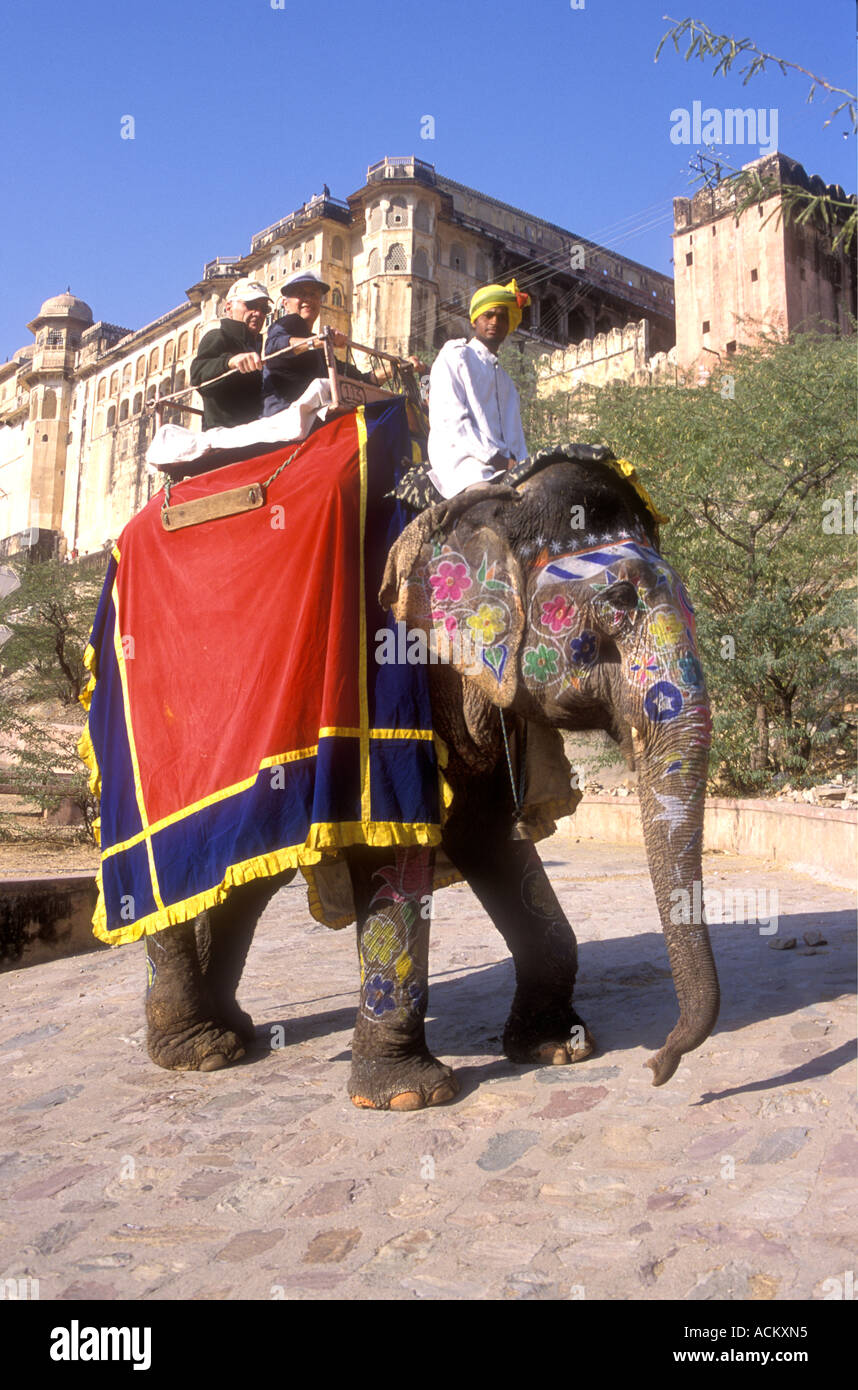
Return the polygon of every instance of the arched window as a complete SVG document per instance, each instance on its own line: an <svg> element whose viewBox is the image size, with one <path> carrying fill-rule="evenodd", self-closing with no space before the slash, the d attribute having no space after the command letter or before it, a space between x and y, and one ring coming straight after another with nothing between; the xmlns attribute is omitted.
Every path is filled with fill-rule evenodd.
<svg viewBox="0 0 858 1390"><path fill-rule="evenodd" d="M467 266L466 253L463 245L453 242L450 247L449 260L450 267L458 271L467 272Z"/></svg>
<svg viewBox="0 0 858 1390"><path fill-rule="evenodd" d="M425 231L430 231L430 214L428 206L425 201L419 200L416 205L414 216L414 224L415 228Z"/></svg>
<svg viewBox="0 0 858 1390"><path fill-rule="evenodd" d="M193 330L192 345L195 352L200 341L202 325L198 323Z"/></svg>
<svg viewBox="0 0 858 1390"><path fill-rule="evenodd" d="M425 278L429 278L429 269L428 260L426 252L423 248L418 248L413 257L412 264L412 271L414 275L421 276Z"/></svg>
<svg viewBox="0 0 858 1390"><path fill-rule="evenodd" d="M157 346L150 351L148 366L150 373L159 369L160 362L160 352Z"/></svg>
<svg viewBox="0 0 858 1390"><path fill-rule="evenodd" d="M57 412L57 402L55 390L48 388L44 392L42 402L41 417L44 419L52 419L56 418Z"/></svg>
<svg viewBox="0 0 858 1390"><path fill-rule="evenodd" d="M174 342L171 338L164 346L163 365L165 368L171 364L173 360L174 350Z"/></svg>
<svg viewBox="0 0 858 1390"><path fill-rule="evenodd" d="M182 332L179 337L178 344L178 357L183 358L188 354L188 332Z"/></svg>
<svg viewBox="0 0 858 1390"><path fill-rule="evenodd" d="M135 383L143 380L145 373L145 357L141 355L136 361L135 372Z"/></svg>
<svg viewBox="0 0 858 1390"><path fill-rule="evenodd" d="M292 259L292 270L294 271L301 268L302 263L301 258L299 254L295 253Z"/></svg>
<svg viewBox="0 0 858 1390"><path fill-rule="evenodd" d="M97 401L101 402L105 399L107 391L107 377L102 377L98 383L97 394Z"/></svg>
<svg viewBox="0 0 858 1390"><path fill-rule="evenodd" d="M379 251L374 247L369 254L367 265L369 274L372 275L379 273L380 265L380 260Z"/></svg>
<svg viewBox="0 0 858 1390"><path fill-rule="evenodd" d="M385 259L385 272L403 272L407 270L407 260L403 244L398 243L393 243L390 248Z"/></svg>
<svg viewBox="0 0 858 1390"><path fill-rule="evenodd" d="M171 393L172 388L170 378L168 375L167 377L163 378L160 384L160 395L163 396Z"/></svg>
<svg viewBox="0 0 858 1390"><path fill-rule="evenodd" d="M331 257L336 262L342 263L344 258L344 245L342 237L337 235L333 238L331 246Z"/></svg>
<svg viewBox="0 0 858 1390"><path fill-rule="evenodd" d="M116 422L116 405L111 404L107 412L107 428L109 429L114 427Z"/></svg>
<svg viewBox="0 0 858 1390"><path fill-rule="evenodd" d="M381 206L378 202L370 209L369 222L369 229L374 232L380 230L382 223L382 210Z"/></svg>
<svg viewBox="0 0 858 1390"><path fill-rule="evenodd" d="M407 203L404 197L398 196L391 199L387 211L387 226L403 226L407 225L408 217Z"/></svg>
<svg viewBox="0 0 858 1390"><path fill-rule="evenodd" d="M126 398L121 401L119 411L119 423L123 422L128 419L129 411L129 400Z"/></svg>
<svg viewBox="0 0 858 1390"><path fill-rule="evenodd" d="M119 375L118 371L114 371L110 377L109 393L112 397L118 393L119 385Z"/></svg>
<svg viewBox="0 0 858 1390"><path fill-rule="evenodd" d="M45 338L45 348L58 349L64 346L63 330L52 329L47 331Z"/></svg>
<svg viewBox="0 0 858 1390"><path fill-rule="evenodd" d="M146 399L147 403L152 401L155 399L156 391L156 383L151 383L148 387L146 393Z"/></svg>
<svg viewBox="0 0 858 1390"><path fill-rule="evenodd" d="M142 409L142 393L138 392L134 398L132 411L133 415L138 415Z"/></svg>
<svg viewBox="0 0 858 1390"><path fill-rule="evenodd" d="M174 386L174 390L178 392L184 389L186 384L186 375L184 369L179 369L176 373Z"/></svg>
<svg viewBox="0 0 858 1390"><path fill-rule="evenodd" d="M130 362L124 365L122 371L122 387L124 388L130 385L131 383L132 366Z"/></svg>
<svg viewBox="0 0 858 1390"><path fill-rule="evenodd" d="M335 287L332 292L332 307L341 308L343 305L343 298L342 293L339 287Z"/></svg>

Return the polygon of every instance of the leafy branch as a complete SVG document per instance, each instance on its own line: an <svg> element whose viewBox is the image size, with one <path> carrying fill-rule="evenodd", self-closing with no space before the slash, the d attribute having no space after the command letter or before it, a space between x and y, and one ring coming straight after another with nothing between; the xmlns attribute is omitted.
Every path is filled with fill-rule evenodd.
<svg viewBox="0 0 858 1390"><path fill-rule="evenodd" d="M750 38L740 38L714 33L704 22L690 18L677 21L665 16L673 27L662 36L654 56L657 61L667 41L672 40L676 52L680 53L680 40L689 39L683 60L695 57L702 61L709 57L716 58L713 76L726 75L736 63L744 61L739 71L745 85L770 64L776 65L784 76L790 68L810 79L811 84L806 100L811 103L818 88L842 99L824 123L826 127L843 111L848 112L854 134L858 126L858 97L846 89L838 87L799 64L762 51ZM770 211L763 226L774 216L803 225L815 221L832 240L832 253L842 245L845 254L849 254L858 229L858 208L854 199L845 201L792 184L781 184L775 174L750 170L731 171L738 215L780 194L778 204Z"/></svg>
<svg viewBox="0 0 858 1390"><path fill-rule="evenodd" d="M737 61L751 54L750 59L740 70L744 86L758 73L765 70L768 64L775 64L785 76L789 68L799 72L812 80L806 101L812 102L817 88L844 98L835 109L824 124L828 126L841 111L847 110L854 130L858 128L858 118L856 111L857 95L845 89L838 87L800 65L762 51L750 38L736 39L731 36L716 34L703 22L692 18L677 21L668 16L663 17L674 26L660 39L655 56L656 62L666 42L671 39L678 54L681 39L689 35L689 44L684 56L685 61L696 55L701 61L710 56L718 58L712 76L722 73L726 75Z"/></svg>

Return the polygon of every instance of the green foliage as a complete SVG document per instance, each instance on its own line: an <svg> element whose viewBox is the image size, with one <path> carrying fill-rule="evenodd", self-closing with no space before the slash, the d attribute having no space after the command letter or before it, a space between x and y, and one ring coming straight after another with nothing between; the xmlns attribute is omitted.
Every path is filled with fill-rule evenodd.
<svg viewBox="0 0 858 1390"><path fill-rule="evenodd" d="M88 834L98 810L88 788L88 775L76 753L77 732L84 721L78 698L89 682L83 659L104 575L92 569L51 561L43 563L25 563L15 567L21 582L18 589L0 601L0 623L12 633L0 650L0 677L5 695L0 710L0 740L11 765L4 778L21 797L45 811L55 810L66 797L81 809ZM13 821L0 816L0 835L11 837L16 833Z"/></svg>
<svg viewBox="0 0 858 1390"><path fill-rule="evenodd" d="M852 651L855 623L853 500L858 490L858 436L854 408L854 340L806 334L789 343L765 343L729 358L729 372L715 373L705 386L635 388L623 385L582 392L575 398L575 413L587 422L580 438L610 444L617 455L630 459L671 524L662 529L662 551L683 575L698 609L698 636L714 708L713 767L723 788L732 792L814 780L824 752L842 739L858 695ZM827 520L838 498L844 533L832 532Z"/></svg>

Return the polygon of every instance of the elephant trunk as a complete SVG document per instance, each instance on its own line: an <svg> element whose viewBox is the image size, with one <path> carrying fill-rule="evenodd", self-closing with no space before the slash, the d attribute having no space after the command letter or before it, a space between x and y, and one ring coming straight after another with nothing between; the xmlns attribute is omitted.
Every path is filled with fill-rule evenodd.
<svg viewBox="0 0 858 1390"><path fill-rule="evenodd" d="M646 1063L653 1071L653 1085L663 1085L674 1073L682 1056L700 1045L710 1035L718 1016L720 998L717 975L702 907L702 852L703 822L710 725L708 702L702 693L697 702L688 706L668 724L645 723L633 736L639 779L640 801L649 866L669 956L680 1013L679 1019L659 1052Z"/></svg>

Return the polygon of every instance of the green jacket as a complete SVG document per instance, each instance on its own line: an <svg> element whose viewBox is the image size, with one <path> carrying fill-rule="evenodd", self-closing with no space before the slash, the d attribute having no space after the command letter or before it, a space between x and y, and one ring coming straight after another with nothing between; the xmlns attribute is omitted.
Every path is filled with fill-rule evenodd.
<svg viewBox="0 0 858 1390"><path fill-rule="evenodd" d="M262 352L262 335L253 334L244 322L222 318L216 326L203 335L190 369L190 383L199 390L204 402L203 428L230 427L260 418L262 411L262 372L236 373L210 387L205 384L229 370L228 363L231 357L244 352Z"/></svg>

